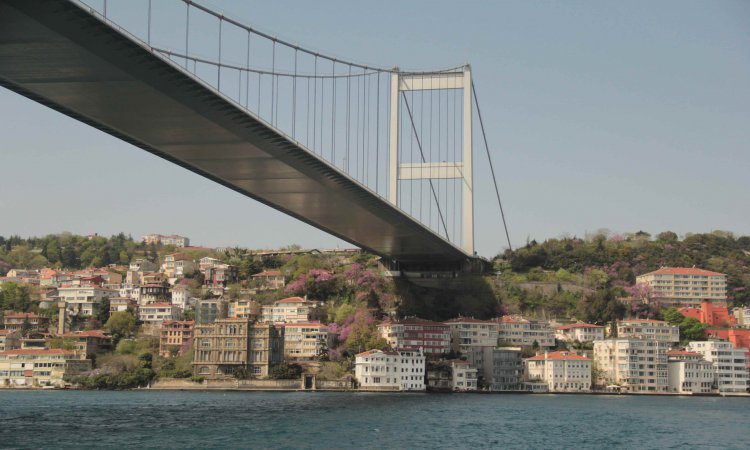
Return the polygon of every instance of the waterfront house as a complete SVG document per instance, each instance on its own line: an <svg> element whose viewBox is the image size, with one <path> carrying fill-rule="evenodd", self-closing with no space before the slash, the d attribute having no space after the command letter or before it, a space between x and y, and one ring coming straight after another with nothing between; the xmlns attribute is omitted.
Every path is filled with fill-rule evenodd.
<svg viewBox="0 0 750 450"><path fill-rule="evenodd" d="M385 351L375 349L360 353L355 356L355 376L361 389L374 390L417 391L425 391L426 366L424 353L420 350L405 349L397 351Z"/></svg>
<svg viewBox="0 0 750 450"><path fill-rule="evenodd" d="M705 360L701 353L681 350L672 350L667 353L668 359L668 364L669 392L684 394L698 394L709 393L713 391L714 377L714 372L712 363Z"/></svg>
<svg viewBox="0 0 750 450"><path fill-rule="evenodd" d="M525 360L526 379L530 382L541 382L546 383L548 392L588 392L591 388L591 380L592 364L591 359L565 351L554 351L536 355Z"/></svg>
<svg viewBox="0 0 750 450"><path fill-rule="evenodd" d="M8 387L51 386L60 386L64 384L63 378L67 375L76 375L91 368L91 361L84 359L73 351L58 349L17 349L0 352L0 385Z"/></svg>

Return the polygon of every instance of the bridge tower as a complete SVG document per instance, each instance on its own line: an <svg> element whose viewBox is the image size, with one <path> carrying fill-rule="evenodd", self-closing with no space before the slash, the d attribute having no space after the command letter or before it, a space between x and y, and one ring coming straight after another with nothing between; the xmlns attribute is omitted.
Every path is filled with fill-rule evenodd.
<svg viewBox="0 0 750 450"><path fill-rule="evenodd" d="M472 109L472 95L471 68L467 63L461 72L441 72L412 74L395 70L391 74L390 103L390 118L388 188L388 201L399 207L399 180L462 179L462 223L461 248L469 255L474 255L473 194ZM420 163L400 163L399 134L399 123L402 103L400 97L405 97L403 93L411 91L448 90L451 89L462 89L462 125L463 129L462 156L461 161L424 161Z"/></svg>

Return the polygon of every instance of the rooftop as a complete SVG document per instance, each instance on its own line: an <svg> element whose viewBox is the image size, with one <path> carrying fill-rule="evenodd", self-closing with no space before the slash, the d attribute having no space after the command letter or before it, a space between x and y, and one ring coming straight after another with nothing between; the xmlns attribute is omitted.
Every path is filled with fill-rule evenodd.
<svg viewBox="0 0 750 450"><path fill-rule="evenodd" d="M695 268L683 268L677 267L673 268L669 267L663 267L659 269L645 274L644 275L658 274L665 275L692 275L715 276L723 276L726 274Z"/></svg>
<svg viewBox="0 0 750 450"><path fill-rule="evenodd" d="M604 328L604 326L603 326L592 324L581 322L580 322L572 324L564 325L557 327L557 330L565 330L579 328Z"/></svg>

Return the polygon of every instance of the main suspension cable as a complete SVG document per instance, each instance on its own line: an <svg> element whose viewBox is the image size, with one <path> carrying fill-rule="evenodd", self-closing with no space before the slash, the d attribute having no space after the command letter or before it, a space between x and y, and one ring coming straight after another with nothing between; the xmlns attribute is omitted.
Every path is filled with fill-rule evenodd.
<svg viewBox="0 0 750 450"><path fill-rule="evenodd" d="M484 125L474 83L472 81L471 85L472 93L477 110L481 130L491 172L498 203L505 232L509 250L513 251L509 235L508 229L500 195L497 181L488 144Z"/></svg>

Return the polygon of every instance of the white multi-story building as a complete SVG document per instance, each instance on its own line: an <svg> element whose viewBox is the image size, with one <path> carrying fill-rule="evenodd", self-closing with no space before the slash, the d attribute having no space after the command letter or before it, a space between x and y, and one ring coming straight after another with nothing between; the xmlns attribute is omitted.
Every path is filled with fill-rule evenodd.
<svg viewBox="0 0 750 450"><path fill-rule="evenodd" d="M355 375L361 389L384 390L421 391L425 390L425 357L421 350L410 350L392 351L370 350L356 355L355 360Z"/></svg>
<svg viewBox="0 0 750 450"><path fill-rule="evenodd" d="M649 340L656 340L671 343L678 343L680 339L678 326L672 325L665 321L646 319L625 319L617 323L617 336L621 338L637 338Z"/></svg>
<svg viewBox="0 0 750 450"><path fill-rule="evenodd" d="M675 268L663 267L658 270L638 276L635 282L647 285L651 291L651 296L653 300L663 305L678 305L698 307L703 300L726 301L726 275L724 274L696 268Z"/></svg>
<svg viewBox="0 0 750 450"><path fill-rule="evenodd" d="M152 303L150 304L140 306L138 312L139 318L142 322L150 324L155 324L160 326L163 321L168 320L179 320L181 312L180 308L169 303Z"/></svg>
<svg viewBox="0 0 750 450"><path fill-rule="evenodd" d="M443 322L449 327L451 335L451 350L463 353L469 349L469 347L497 346L499 325L497 322L481 320L468 317L460 317Z"/></svg>
<svg viewBox="0 0 750 450"><path fill-rule="evenodd" d="M737 326L745 328L750 328L750 307L745 306L743 307L737 307L732 310L732 313L736 320Z"/></svg>
<svg viewBox="0 0 750 450"><path fill-rule="evenodd" d="M516 316L504 316L499 320L498 339L501 343L514 346L533 347L535 342L541 348L551 348L555 346L555 335L554 331L547 322L535 320L531 320Z"/></svg>
<svg viewBox="0 0 750 450"><path fill-rule="evenodd" d="M731 342L710 340L712 341L694 341L689 343L687 350L692 352L696 352L702 354L704 359L712 363L713 369L714 382L720 393L746 393L748 388L748 368L747 349L741 348L735 348Z"/></svg>
<svg viewBox="0 0 750 450"><path fill-rule="evenodd" d="M91 360L82 359L84 355L76 352L59 349L15 349L0 352L0 386L63 386L65 375L75 375L91 368Z"/></svg>
<svg viewBox="0 0 750 450"><path fill-rule="evenodd" d="M386 321L378 325L378 329L380 334L388 343L391 348L406 349L421 349L426 354L438 355L450 352L450 342L451 336L449 327L445 324L428 320L411 317L393 321Z"/></svg>
<svg viewBox="0 0 750 450"><path fill-rule="evenodd" d="M299 297L293 297L284 299L277 301L272 305L262 307L262 321L272 323L296 323L307 322L316 318L320 310L318 303Z"/></svg>
<svg viewBox="0 0 750 450"><path fill-rule="evenodd" d="M531 382L543 382L547 384L549 392L585 392L590 390L591 384L592 361L588 358L565 351L555 351L537 355L526 359L525 362L527 379Z"/></svg>
<svg viewBox="0 0 750 450"><path fill-rule="evenodd" d="M190 246L190 242L189 238L177 235L168 235L154 234L151 234L143 236L143 241L147 244L152 244L172 245L176 247L186 247Z"/></svg>
<svg viewBox="0 0 750 450"><path fill-rule="evenodd" d="M634 338L619 338L594 341L594 359L601 372L601 379L596 381L603 382L607 384L617 384L631 392L666 392L668 388L668 378L667 353L670 348L670 343L665 341Z"/></svg>
<svg viewBox="0 0 750 450"><path fill-rule="evenodd" d="M679 350L668 351L668 368L669 392L684 394L699 394L712 392L714 377L713 365L704 359L701 353Z"/></svg>
<svg viewBox="0 0 750 450"><path fill-rule="evenodd" d="M591 342L604 339L604 326L589 324L581 322L577 322L577 323L564 325L557 327L555 331L555 337L559 340L569 342Z"/></svg>
<svg viewBox="0 0 750 450"><path fill-rule="evenodd" d="M451 389L454 391L473 391L477 390L477 369L473 367L468 361L456 360L451 360L450 363L452 378L451 382L452 384Z"/></svg>
<svg viewBox="0 0 750 450"><path fill-rule="evenodd" d="M171 303L176 306L183 310L185 310L189 306L190 302L190 288L186 285L182 284L178 284L171 288Z"/></svg>
<svg viewBox="0 0 750 450"><path fill-rule="evenodd" d="M93 315L97 313L99 305L105 297L109 298L118 296L118 292L96 286L63 286L58 289L59 300L66 302L66 308L71 315Z"/></svg>
<svg viewBox="0 0 750 450"><path fill-rule="evenodd" d="M327 325L317 322L306 322L302 323L290 323L284 324L284 355L287 362L304 364L318 359L324 347L330 348L332 344Z"/></svg>

